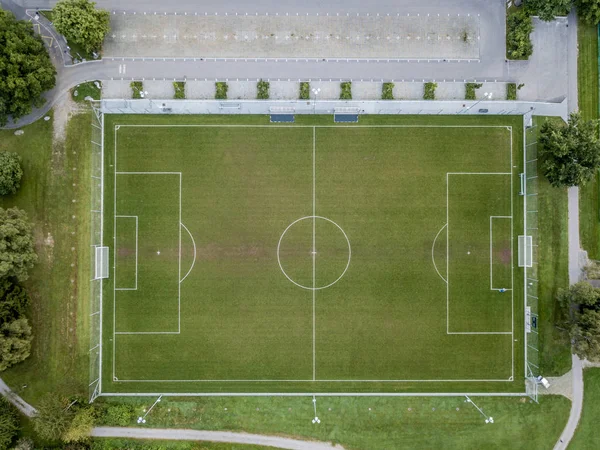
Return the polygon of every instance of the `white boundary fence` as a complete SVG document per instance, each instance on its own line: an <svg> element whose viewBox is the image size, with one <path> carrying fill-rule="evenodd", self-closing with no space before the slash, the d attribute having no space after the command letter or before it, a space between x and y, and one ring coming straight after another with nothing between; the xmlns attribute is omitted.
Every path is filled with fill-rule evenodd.
<svg viewBox="0 0 600 450"><path fill-rule="evenodd" d="M91 402L101 393L101 361L102 339L102 278L98 274L97 262L107 263L107 261L97 261L96 252L103 253L103 181L104 177L103 164L103 131L104 121L103 114L100 109L93 107L92 124L91 184L90 227L91 240L90 244L92 248L90 266L90 343L89 358L90 362L89 381L89 393Z"/></svg>
<svg viewBox="0 0 600 450"><path fill-rule="evenodd" d="M545 116L559 116L566 119L568 114L566 101L559 103L549 103L506 101L424 101L385 100L372 101L316 100L189 100L157 99L108 99L98 102L103 113L108 114L269 114L275 111L285 109L290 114L334 114L335 110L351 108L361 114L460 115L523 115L529 113Z"/></svg>
<svg viewBox="0 0 600 450"><path fill-rule="evenodd" d="M532 238L532 266L524 268L525 297L524 305L528 315L524 339L525 359L526 394L537 402L537 384L535 377L539 375L538 324L532 327L531 318L538 316L537 289L537 247L538 241L537 218L537 162L536 129L532 124L532 115L555 116L566 118L568 114L566 102L550 103L495 101L316 101L224 100L164 100L144 99L138 100L108 99L93 102L92 137L92 165L91 244L94 248L103 246L103 190L104 168L103 140L104 114L269 114L275 111L284 110L294 114L332 114L341 108L354 108L361 114L464 115L522 115L524 126L524 201L524 235ZM95 251L92 251L91 272L90 319L90 382L89 387L90 401L101 395L102 353L102 279L95 279ZM425 396L464 395L452 393L445 394L441 393L429 394L397 393L388 395ZM523 395L511 393L480 394L472 395ZM129 393L120 395L154 395ZM247 394L213 394L218 395L251 395ZM310 395L297 393L283 395ZM193 394L172 394L177 395L197 395ZM340 394L345 395L362 395L358 394ZM386 395L382 394L364 394L369 395Z"/></svg>
<svg viewBox="0 0 600 450"><path fill-rule="evenodd" d="M531 241L531 264L524 267L525 299L526 320L525 327L525 375L527 379L527 393L537 402L537 382L535 378L540 374L539 338L538 301L538 264L539 258L538 247L539 241L538 218L538 170L537 127L530 116L524 116L524 193L524 236Z"/></svg>

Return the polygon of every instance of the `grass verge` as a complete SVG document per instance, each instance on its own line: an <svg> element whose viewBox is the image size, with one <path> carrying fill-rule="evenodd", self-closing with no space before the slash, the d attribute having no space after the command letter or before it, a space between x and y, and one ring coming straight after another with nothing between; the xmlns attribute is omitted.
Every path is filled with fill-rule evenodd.
<svg viewBox="0 0 600 450"><path fill-rule="evenodd" d="M16 206L25 210L34 224L34 234L39 260L25 284L32 300L29 312L34 332L32 355L25 361L2 373L2 378L29 402L35 403L45 392L61 390L87 395L88 349L88 318L87 307L89 272L89 191L90 167L89 146L91 129L89 115L75 115L68 124L66 142L52 143L52 121L39 121L24 128L24 136L16 136L10 131L0 131L0 150L16 151L22 158L24 173L21 190L16 195L1 199L0 207Z"/></svg>
<svg viewBox="0 0 600 450"><path fill-rule="evenodd" d="M600 448L600 435L598 432L598 417L600 417L600 368L589 368L584 370L584 401L582 415L576 432L569 446L569 450L582 450L587 449Z"/></svg>
<svg viewBox="0 0 600 450"><path fill-rule="evenodd" d="M93 81L89 82L83 83L71 89L71 98L75 101L80 103L84 103L86 98L89 97L93 98L95 100L101 100L101 88L96 87L95 83L96 82ZM101 87L101 82L97 81L100 85Z"/></svg>
<svg viewBox="0 0 600 450"><path fill-rule="evenodd" d="M599 92L598 79L598 44L597 27L580 23L578 27L578 43L579 47L578 62L578 98L579 108L584 119L591 120L598 119ZM597 260L600 256L600 227L599 194L598 173L591 182L580 188L580 237L582 247L587 250L590 258Z"/></svg>
<svg viewBox="0 0 600 450"><path fill-rule="evenodd" d="M196 401L179 401L175 399L165 399L153 409L146 426L214 430L226 430L291 436L340 443L347 449L423 449L442 448L447 449L514 449L551 448L565 425L571 405L566 398L557 396L544 396L537 405L528 399L518 397L474 398L473 402L494 418L494 426L487 425L478 411L461 397L323 397L316 399L317 414L321 422L317 427L310 422L314 415L311 398L283 397L260 398L254 397L205 397ZM113 401L129 402L135 405L137 413L149 407L155 399L126 398Z"/></svg>
<svg viewBox="0 0 600 450"><path fill-rule="evenodd" d="M571 366L570 345L568 334L555 327L560 309L556 301L556 295L558 288L568 287L568 206L567 189L553 188L543 175L539 174L539 193L538 197L539 231L540 240L538 251L539 289L538 293L539 329L541 363L540 367L541 373L551 376L561 375L569 370ZM545 118L536 118L537 130L542 124Z"/></svg>

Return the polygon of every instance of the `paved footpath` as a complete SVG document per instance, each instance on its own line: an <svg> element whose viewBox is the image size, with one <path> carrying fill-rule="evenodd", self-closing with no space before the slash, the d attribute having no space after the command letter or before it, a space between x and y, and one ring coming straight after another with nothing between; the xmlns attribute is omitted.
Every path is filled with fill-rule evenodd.
<svg viewBox="0 0 600 450"><path fill-rule="evenodd" d="M91 436L96 437L111 437L143 439L179 440L202 441L233 443L251 445L259 445L284 449L297 450L344 450L343 446L327 443L306 441L288 438L245 433L175 429L128 428L114 427L97 427L92 430Z"/></svg>
<svg viewBox="0 0 600 450"><path fill-rule="evenodd" d="M36 409L26 402L18 395L12 391L8 385L0 378L0 393L22 413L26 416L31 417L35 416L37 413Z"/></svg>
<svg viewBox="0 0 600 450"><path fill-rule="evenodd" d="M572 357L572 403L570 415L566 425L559 439L555 445L553 450L566 450L577 428L581 416L581 412L583 404L583 373L582 362L577 355L573 354Z"/></svg>

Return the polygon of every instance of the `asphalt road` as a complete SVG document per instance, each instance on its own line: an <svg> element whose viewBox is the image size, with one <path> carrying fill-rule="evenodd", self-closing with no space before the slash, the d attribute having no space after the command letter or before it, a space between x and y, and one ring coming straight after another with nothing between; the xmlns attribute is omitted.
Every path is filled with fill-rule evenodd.
<svg viewBox="0 0 600 450"><path fill-rule="evenodd" d="M503 12L504 0L426 0L378 0L367 2L363 0L330 0L325 3L319 0L305 0L301 2L294 0L263 0L259 2L249 2L245 0L230 0L226 2L217 2L206 0L177 0L177 2L165 2L161 0L128 0L125 8L123 0L96 0L97 6L108 10L129 11L153 11L162 12L207 11L220 13L242 11L247 12L270 13L290 11L307 13L364 12L392 12L396 13L419 12L451 13L462 12L466 14L473 11L492 14L497 11L499 5ZM28 8L51 8L58 0L13 0L19 5Z"/></svg>
<svg viewBox="0 0 600 450"><path fill-rule="evenodd" d="M497 36L504 36L504 0L405 0L369 2L355 0L329 2L325 5L315 0L300 2L268 0L252 6L258 13L273 13L279 11L293 11L324 14L342 11L351 12L425 14L480 14L481 59L473 62L429 62L403 61L399 62L343 60L290 60L208 59L202 57L172 60L144 58L126 60L108 59L65 67L57 61L63 55L52 54L58 69L57 86L45 94L46 105L29 116L21 119L18 125L30 123L47 112L59 94L82 82L94 80L129 79L163 79L254 80L260 79L279 80L323 80L432 81L511 81L507 64L504 59L505 42ZM208 11L221 13L247 10L248 3L237 0L219 3L204 1L179 0L176 4L153 0L144 1L134 0L127 2L127 12L157 11L161 12ZM56 2L48 0L1 0L2 7L10 9L20 18L28 19L24 8L38 9L49 8ZM107 9L123 11L123 2L115 0L99 0L98 5ZM12 123L8 128L16 128Z"/></svg>

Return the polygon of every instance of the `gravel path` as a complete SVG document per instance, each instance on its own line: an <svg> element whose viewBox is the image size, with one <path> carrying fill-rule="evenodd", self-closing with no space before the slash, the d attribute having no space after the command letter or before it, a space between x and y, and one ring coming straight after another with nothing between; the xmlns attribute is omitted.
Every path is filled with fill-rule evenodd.
<svg viewBox="0 0 600 450"><path fill-rule="evenodd" d="M230 432L189 430L183 429L161 429L139 428L101 427L97 427L92 430L91 436L96 437L115 437L145 439L178 440L221 442L254 445L259 445L284 449L297 450L344 450L342 446L327 443L301 440L274 436L267 436L255 434Z"/></svg>

